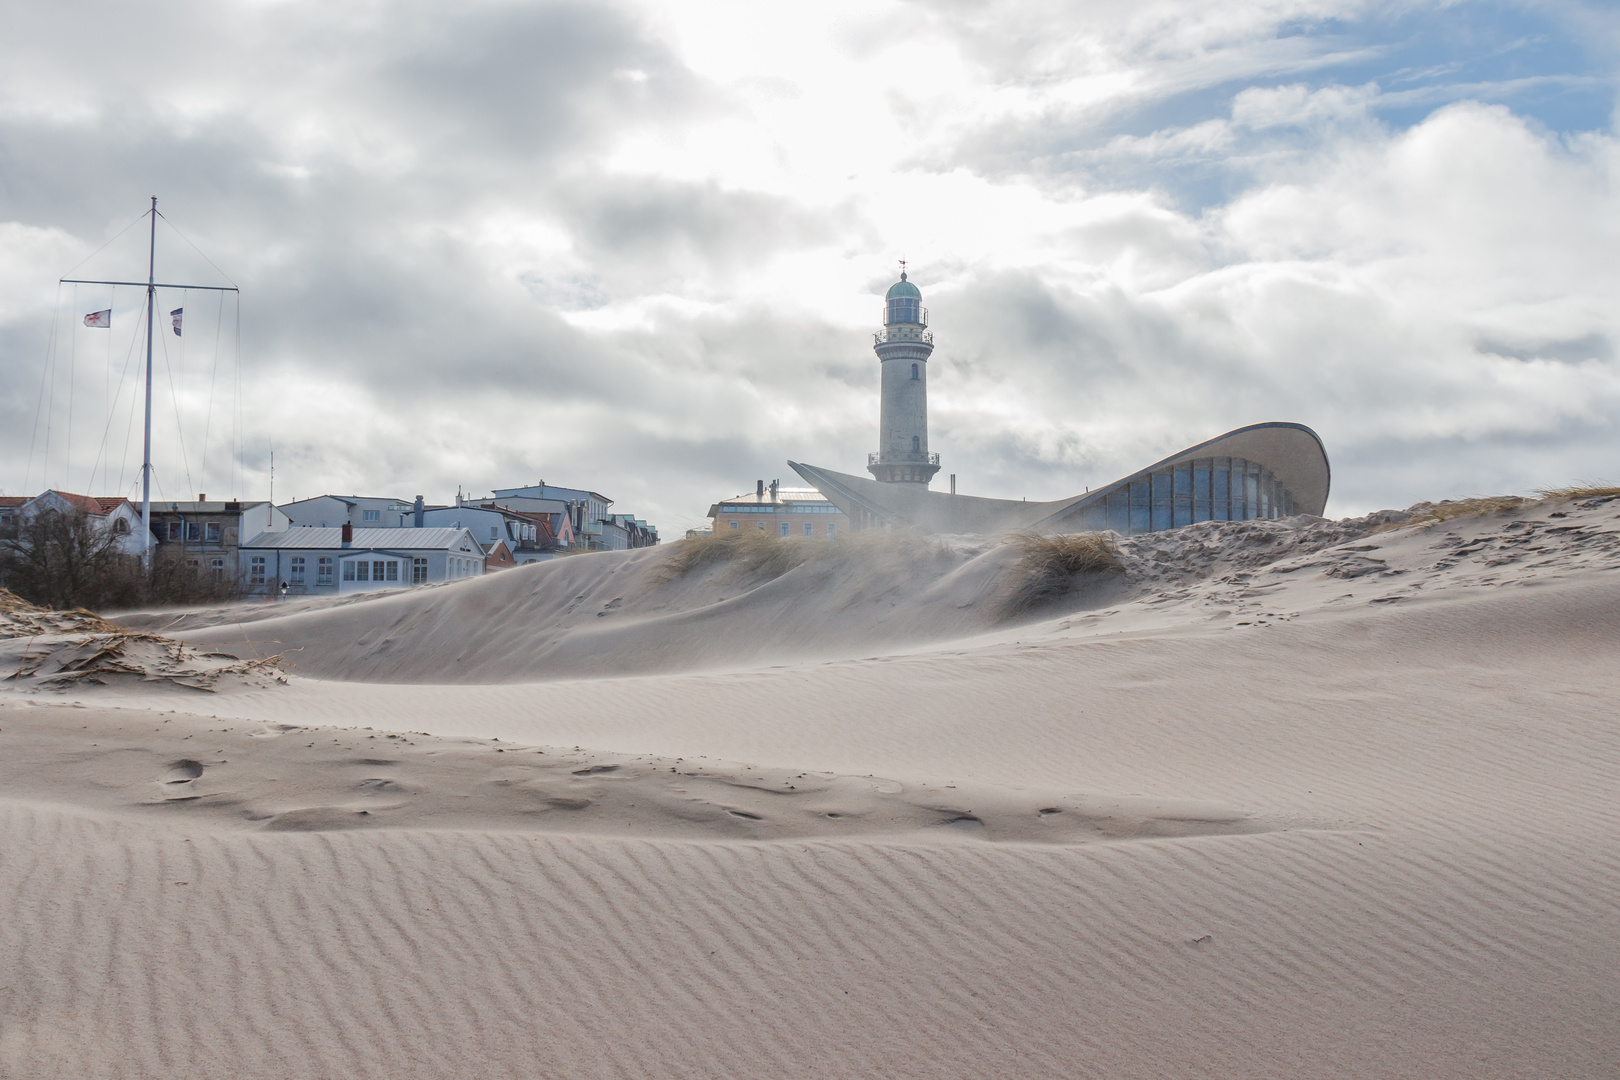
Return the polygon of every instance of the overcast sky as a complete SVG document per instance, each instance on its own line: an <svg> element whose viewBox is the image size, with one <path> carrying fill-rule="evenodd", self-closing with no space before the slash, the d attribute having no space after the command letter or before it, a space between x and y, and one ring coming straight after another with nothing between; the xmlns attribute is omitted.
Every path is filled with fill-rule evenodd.
<svg viewBox="0 0 1620 1080"><path fill-rule="evenodd" d="M4 0L0 56L0 491L20 495L48 486L138 497L137 290L57 285L59 276L145 279L145 222L119 235L158 195L159 280L240 285L240 346L233 298L164 292L154 408L158 495L267 496L272 447L277 502L329 492L437 499L540 480L594 489L676 536L717 499L790 474L787 458L858 473L877 442L879 298L905 257L932 313L931 440L966 494L1053 499L1107 482L1188 445L1258 420L1301 421L1321 433L1334 466L1330 514L1620 476L1620 144L1615 123L1620 19L1614 4L1267 0L1218 4L1122 0L564 3L101 3ZM112 330L82 328L82 314L112 305ZM185 307L185 336L167 333L167 310Z"/></svg>

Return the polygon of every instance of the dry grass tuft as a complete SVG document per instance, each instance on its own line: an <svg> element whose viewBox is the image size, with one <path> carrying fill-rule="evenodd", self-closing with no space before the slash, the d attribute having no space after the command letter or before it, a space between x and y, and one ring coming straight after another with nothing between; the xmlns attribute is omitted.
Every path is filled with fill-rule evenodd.
<svg viewBox="0 0 1620 1080"><path fill-rule="evenodd" d="M732 564L742 576L768 581L806 564L828 567L899 565L913 567L933 566L938 559L949 554L949 547L908 529L877 529L855 532L830 540L795 537L782 537L758 531L688 538L675 542L657 572L655 580L663 584L717 564Z"/></svg>
<svg viewBox="0 0 1620 1080"><path fill-rule="evenodd" d="M1429 525L1460 517L1473 516L1510 511L1525 505L1529 500L1518 496L1498 495L1420 504L1412 508L1413 517L1404 524L1411 525Z"/></svg>
<svg viewBox="0 0 1620 1080"><path fill-rule="evenodd" d="M675 542L660 569L659 580L670 581L718 563L735 563L746 572L766 577L780 576L811 558L817 541L805 538L780 537L757 531L737 533L732 535L691 537Z"/></svg>
<svg viewBox="0 0 1620 1080"><path fill-rule="evenodd" d="M1017 534L1007 541L1019 550L1021 556L1007 571L1007 583L1001 607L1004 617L1011 617L1047 604L1070 592L1075 575L1123 572L1124 567L1112 540L1098 532L1053 535Z"/></svg>
<svg viewBox="0 0 1620 1080"><path fill-rule="evenodd" d="M1583 483L1575 485L1555 488L1537 489L1536 494L1544 500L1560 499L1606 498L1620 496L1620 487L1599 484Z"/></svg>

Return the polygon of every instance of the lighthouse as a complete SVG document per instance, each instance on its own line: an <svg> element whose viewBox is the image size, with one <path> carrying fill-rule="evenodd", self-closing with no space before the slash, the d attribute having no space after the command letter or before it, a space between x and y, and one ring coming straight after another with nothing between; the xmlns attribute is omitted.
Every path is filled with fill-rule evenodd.
<svg viewBox="0 0 1620 1080"><path fill-rule="evenodd" d="M928 313L921 305L921 290L908 281L903 262L900 279L886 291L883 330L874 334L874 349L880 362L880 417L879 450L869 455L868 469L879 482L927 485L940 467L939 455L929 452L927 416L927 362L933 350L933 334L927 329Z"/></svg>

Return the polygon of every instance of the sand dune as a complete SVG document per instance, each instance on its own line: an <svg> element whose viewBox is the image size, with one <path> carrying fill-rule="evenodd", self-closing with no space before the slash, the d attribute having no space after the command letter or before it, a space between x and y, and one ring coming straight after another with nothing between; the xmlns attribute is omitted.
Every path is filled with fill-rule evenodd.
<svg viewBox="0 0 1620 1080"><path fill-rule="evenodd" d="M11 689L0 700L0 1076L209 1076L1605 1077L1620 1074L1620 893L1620 500L1591 499L1388 529L1391 518L1195 527L1121 542L1122 573L1081 581L1047 608L1013 617L998 600L1019 568L1013 549L984 541L889 544L769 573L722 564L670 579L658 552L582 557L451 587L299 609L126 616L126 624L172 624L194 642L243 639L289 651L299 673L282 686L218 679L207 692L166 683Z"/></svg>

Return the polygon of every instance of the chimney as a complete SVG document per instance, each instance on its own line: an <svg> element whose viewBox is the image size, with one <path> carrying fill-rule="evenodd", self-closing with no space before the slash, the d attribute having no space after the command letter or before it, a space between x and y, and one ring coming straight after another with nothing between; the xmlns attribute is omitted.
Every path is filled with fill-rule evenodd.
<svg viewBox="0 0 1620 1080"><path fill-rule="evenodd" d="M956 483L957 479L956 474L950 474L950 494L955 495L956 493Z"/></svg>
<svg viewBox="0 0 1620 1080"><path fill-rule="evenodd" d="M414 504L414 528L420 528L424 527L424 497L420 494L415 497Z"/></svg>
<svg viewBox="0 0 1620 1080"><path fill-rule="evenodd" d="M208 500L205 493L199 493L198 498L198 503L204 503Z"/></svg>
<svg viewBox="0 0 1620 1080"><path fill-rule="evenodd" d="M351 522L345 522L341 528L341 546L345 548L350 547L353 541L353 534L354 530Z"/></svg>
<svg viewBox="0 0 1620 1080"><path fill-rule="evenodd" d="M756 481L756 499L762 502L764 495L764 481L761 479Z"/></svg>
<svg viewBox="0 0 1620 1080"><path fill-rule="evenodd" d="M773 480L770 486L771 496L771 500L774 505L778 500L778 495L780 484L780 480Z"/></svg>

